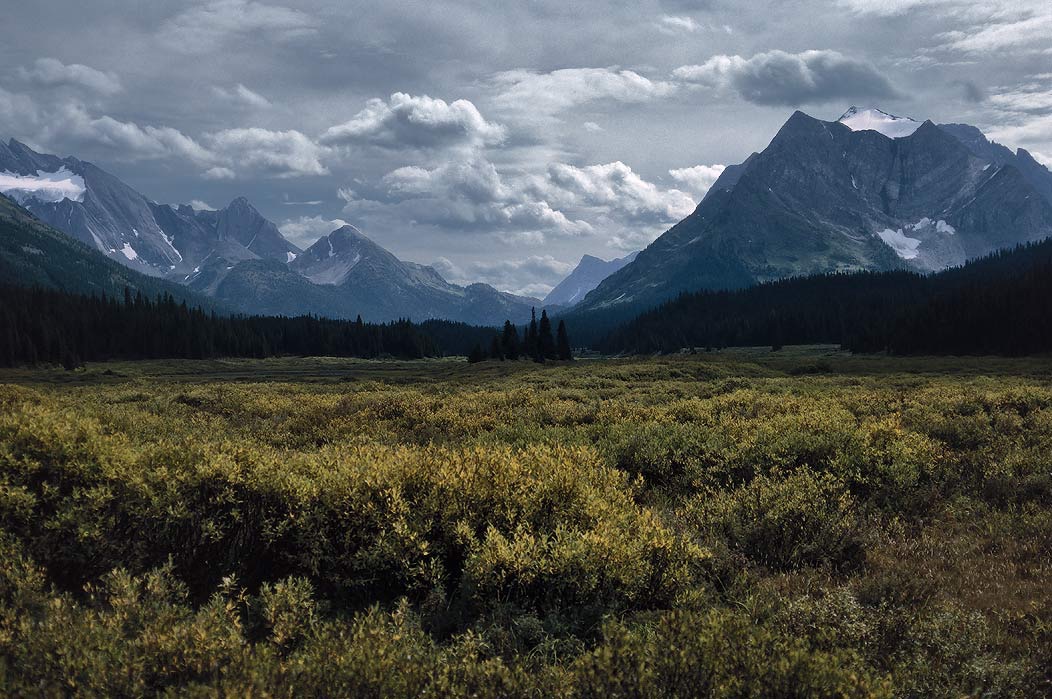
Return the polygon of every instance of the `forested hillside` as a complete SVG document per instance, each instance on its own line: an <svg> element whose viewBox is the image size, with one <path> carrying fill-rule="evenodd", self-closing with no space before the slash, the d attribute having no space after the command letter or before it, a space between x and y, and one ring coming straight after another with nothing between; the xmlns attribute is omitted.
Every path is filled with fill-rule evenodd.
<svg viewBox="0 0 1052 699"><path fill-rule="evenodd" d="M738 291L687 294L618 328L596 344L605 352L669 352L686 348L827 343L834 343L856 352L888 352L894 354L980 354L1025 355L1052 351L1052 319L1048 313L1052 296L1052 240L1002 252L929 277L911 272L832 274L778 281Z"/></svg>
<svg viewBox="0 0 1052 699"><path fill-rule="evenodd" d="M39 220L5 196L0 195L0 282L10 284L58 289L76 293L118 295L126 288L152 298L158 295L168 294L177 300L212 309L223 310L221 305L180 285L145 275L120 264Z"/></svg>
<svg viewBox="0 0 1052 699"><path fill-rule="evenodd" d="M326 319L312 316L222 316L179 302L168 294L152 299L126 288L122 297L81 295L46 289L0 285L0 366L46 363L75 367L86 361L129 359L298 356L379 357L417 358L467 353L475 343L496 335L495 330L431 320L426 329L405 320L381 324Z"/></svg>

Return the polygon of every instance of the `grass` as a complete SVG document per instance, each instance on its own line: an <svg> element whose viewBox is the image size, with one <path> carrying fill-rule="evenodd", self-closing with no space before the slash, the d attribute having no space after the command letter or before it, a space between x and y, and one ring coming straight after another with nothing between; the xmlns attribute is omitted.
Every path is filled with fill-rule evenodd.
<svg viewBox="0 0 1052 699"><path fill-rule="evenodd" d="M49 369L0 372L0 695L114 695L593 696L1047 696L1052 687L1052 363L1045 359L851 357L826 346L548 364L294 359L109 363L71 372Z"/></svg>

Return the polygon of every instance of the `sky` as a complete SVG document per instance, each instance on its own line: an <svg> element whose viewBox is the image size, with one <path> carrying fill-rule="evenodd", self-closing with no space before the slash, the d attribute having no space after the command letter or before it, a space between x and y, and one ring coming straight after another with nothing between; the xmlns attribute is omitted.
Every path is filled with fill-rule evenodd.
<svg viewBox="0 0 1052 699"><path fill-rule="evenodd" d="M403 259L433 265L451 282L488 282L506 291L543 296L585 253L611 259L643 247L691 211L723 168L763 149L795 109L833 121L852 104L916 118L975 124L993 139L1052 164L1052 3L1047 0L761 0L519 1L315 0L35 0L6 6L0 34L0 136L17 138L42 151L94 161L155 201L218 208L243 194L301 248L348 222Z"/></svg>

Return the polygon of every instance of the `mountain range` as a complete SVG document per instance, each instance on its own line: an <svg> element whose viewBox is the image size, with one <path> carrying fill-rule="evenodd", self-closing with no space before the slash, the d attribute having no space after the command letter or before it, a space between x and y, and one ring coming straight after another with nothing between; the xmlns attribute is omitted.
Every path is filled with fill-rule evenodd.
<svg viewBox="0 0 1052 699"><path fill-rule="evenodd" d="M604 280L573 309L572 314L625 318L685 292L709 289L737 289L768 281L818 273L907 269L935 272L1016 244L1041 240L1052 235L1052 173L1023 150L1014 152L990 141L975 127L953 124L940 126L871 110L851 109L837 122L822 121L798 111L789 118L765 150L724 171L692 214L667 231L630 263Z"/></svg>
<svg viewBox="0 0 1052 699"><path fill-rule="evenodd" d="M501 292L483 283L464 287L448 283L434 268L402 261L351 226L340 228L303 251L283 237L276 225L265 218L242 196L216 212L153 202L114 176L88 162L39 153L14 139L0 145L0 190L40 220L138 273L180 284L229 308L243 313L295 315L311 313L340 319L360 316L369 321L440 318L475 324L498 325L508 319L524 323L541 300Z"/></svg>
<svg viewBox="0 0 1052 699"><path fill-rule="evenodd" d="M38 221L19 228L24 233L46 223L80 242L80 247L64 246L57 266L24 235L4 242L2 263L39 279L73 275L79 288L113 289L118 279L133 287L177 288L184 297L207 300L216 307L244 313L287 315L311 314L373 321L440 318L485 326L527 321L532 307L560 310L582 334L615 324L686 292L742 288L786 278L834 272L877 271L937 272L998 250L1052 237L1052 173L1023 149L1013 151L988 139L978 128L964 124L941 124L852 107L838 121L824 121L795 111L764 150L726 168L693 212L642 251L608 262L588 254L542 301L503 292L484 284L461 286L448 282L434 268L401 260L352 226L343 226L301 251L243 197L216 211L153 202L114 176L88 162L39 153L15 140L0 145L0 188L9 211L24 206ZM107 258L107 264L81 259L90 251Z"/></svg>

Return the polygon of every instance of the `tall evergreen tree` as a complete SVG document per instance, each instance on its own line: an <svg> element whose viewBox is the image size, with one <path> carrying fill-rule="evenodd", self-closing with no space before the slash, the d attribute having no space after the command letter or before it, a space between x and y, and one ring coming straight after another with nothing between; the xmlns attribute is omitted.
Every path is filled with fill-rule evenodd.
<svg viewBox="0 0 1052 699"><path fill-rule="evenodd" d="M504 355L510 360L518 360L520 351L519 346L519 339L516 327L508 320L506 320L503 329L501 342Z"/></svg>
<svg viewBox="0 0 1052 699"><path fill-rule="evenodd" d="M573 360L572 351L564 319L560 319L557 328L556 347L557 355L559 360L568 361Z"/></svg>
<svg viewBox="0 0 1052 699"><path fill-rule="evenodd" d="M531 320L526 333L526 340L525 344L526 353L529 357L536 358L538 353L538 325L536 315L535 308L531 308Z"/></svg>
<svg viewBox="0 0 1052 699"><path fill-rule="evenodd" d="M493 359L498 359L504 362L505 356L501 344L500 336L494 335L491 342L489 354L489 357Z"/></svg>
<svg viewBox="0 0 1052 699"><path fill-rule="evenodd" d="M547 359L557 359L555 340L553 336L551 323L546 311L542 309L542 313L538 329L537 353L540 358Z"/></svg>

